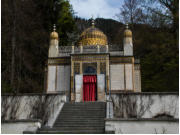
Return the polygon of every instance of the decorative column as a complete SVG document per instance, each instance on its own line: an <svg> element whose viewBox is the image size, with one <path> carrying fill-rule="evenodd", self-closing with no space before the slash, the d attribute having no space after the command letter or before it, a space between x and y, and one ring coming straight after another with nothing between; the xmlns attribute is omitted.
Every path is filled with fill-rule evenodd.
<svg viewBox="0 0 180 135"><path fill-rule="evenodd" d="M97 64L97 74L100 74L100 61L98 61Z"/></svg>
<svg viewBox="0 0 180 135"><path fill-rule="evenodd" d="M107 90L107 93L109 93L109 88L110 90L109 85L109 56L106 56L106 82L107 88L106 86Z"/></svg>
<svg viewBox="0 0 180 135"><path fill-rule="evenodd" d="M80 49L80 53L83 53L83 46L81 44Z"/></svg>
<svg viewBox="0 0 180 135"><path fill-rule="evenodd" d="M72 45L72 53L74 53L74 45Z"/></svg>
<svg viewBox="0 0 180 135"><path fill-rule="evenodd" d="M73 101L74 103L75 99L74 86L74 61L71 60L71 101Z"/></svg>
<svg viewBox="0 0 180 135"><path fill-rule="evenodd" d="M84 76L83 75L83 63L84 62L80 61L80 75ZM80 92L81 96L81 101L83 101L83 84L82 84Z"/></svg>
<svg viewBox="0 0 180 135"><path fill-rule="evenodd" d="M98 54L100 51L100 47L101 46L97 45L97 50Z"/></svg>
<svg viewBox="0 0 180 135"><path fill-rule="evenodd" d="M106 45L106 53L110 52L109 51L108 45Z"/></svg>
<svg viewBox="0 0 180 135"><path fill-rule="evenodd" d="M83 74L83 69L82 64L83 64L81 60L80 65L80 74Z"/></svg>

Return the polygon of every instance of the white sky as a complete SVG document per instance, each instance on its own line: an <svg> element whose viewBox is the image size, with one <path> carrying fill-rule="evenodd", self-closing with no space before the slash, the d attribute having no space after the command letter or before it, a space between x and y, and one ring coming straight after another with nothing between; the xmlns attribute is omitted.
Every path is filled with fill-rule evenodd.
<svg viewBox="0 0 180 135"><path fill-rule="evenodd" d="M119 8L121 7L124 0L69 0L71 5L73 6L73 10L74 10L76 14L75 15L83 18L88 19L92 17L96 18L98 17L105 18L118 19L114 15L120 12Z"/></svg>

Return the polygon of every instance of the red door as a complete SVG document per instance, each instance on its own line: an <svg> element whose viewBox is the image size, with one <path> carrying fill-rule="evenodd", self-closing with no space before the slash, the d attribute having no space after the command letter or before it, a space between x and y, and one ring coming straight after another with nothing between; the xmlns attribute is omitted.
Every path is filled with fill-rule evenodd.
<svg viewBox="0 0 180 135"><path fill-rule="evenodd" d="M96 75L84 75L83 78L83 101L96 101L96 86L97 80Z"/></svg>

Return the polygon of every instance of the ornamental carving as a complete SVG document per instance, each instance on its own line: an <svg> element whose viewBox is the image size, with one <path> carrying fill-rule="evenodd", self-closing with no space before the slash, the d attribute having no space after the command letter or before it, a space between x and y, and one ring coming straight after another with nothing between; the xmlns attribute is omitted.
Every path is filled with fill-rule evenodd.
<svg viewBox="0 0 180 135"><path fill-rule="evenodd" d="M70 58L54 58L50 59L49 57L48 62L48 64L51 65L70 65L71 63Z"/></svg>
<svg viewBox="0 0 180 135"><path fill-rule="evenodd" d="M74 61L93 61L102 60L106 60L107 55L86 55L82 56L73 56L72 59Z"/></svg>
<svg viewBox="0 0 180 135"><path fill-rule="evenodd" d="M97 74L97 63L83 63L83 74Z"/></svg>
<svg viewBox="0 0 180 135"><path fill-rule="evenodd" d="M80 63L74 63L74 74L80 74Z"/></svg>
<svg viewBox="0 0 180 135"><path fill-rule="evenodd" d="M133 63L133 57L110 57L110 64L114 64L123 63Z"/></svg>
<svg viewBox="0 0 180 135"><path fill-rule="evenodd" d="M105 62L101 62L100 65L100 73L102 74L106 74L106 63Z"/></svg>

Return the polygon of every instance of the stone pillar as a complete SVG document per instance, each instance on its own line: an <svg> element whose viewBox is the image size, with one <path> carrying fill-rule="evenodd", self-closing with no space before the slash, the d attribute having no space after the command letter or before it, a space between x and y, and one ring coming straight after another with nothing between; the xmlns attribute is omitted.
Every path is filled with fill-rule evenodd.
<svg viewBox="0 0 180 135"><path fill-rule="evenodd" d="M75 97L74 88L74 63L71 59L71 101L75 101Z"/></svg>
<svg viewBox="0 0 180 135"><path fill-rule="evenodd" d="M106 45L106 53L110 52L109 51L108 45Z"/></svg>
<svg viewBox="0 0 180 135"><path fill-rule="evenodd" d="M80 49L80 53L83 53L83 46L81 44Z"/></svg>
<svg viewBox="0 0 180 135"><path fill-rule="evenodd" d="M100 61L98 61L97 64L97 74L100 74Z"/></svg>
<svg viewBox="0 0 180 135"><path fill-rule="evenodd" d="M72 53L74 53L74 44L72 47Z"/></svg>
<svg viewBox="0 0 180 135"><path fill-rule="evenodd" d="M106 82L107 88L106 86L107 90L107 94L109 91L109 87L110 89L109 84L109 56L107 56L106 59Z"/></svg>
<svg viewBox="0 0 180 135"><path fill-rule="evenodd" d="M80 63L80 74L83 74L83 67L81 66L83 66L81 61Z"/></svg>
<svg viewBox="0 0 180 135"><path fill-rule="evenodd" d="M101 89L100 89L98 85L99 85L101 84L97 83L97 94L98 101L102 101L102 94L103 94ZM98 61L97 64L97 81L98 83L98 77L100 73L100 61Z"/></svg>
<svg viewBox="0 0 180 135"><path fill-rule="evenodd" d="M100 47L101 46L97 45L97 50L98 54L100 51Z"/></svg>
<svg viewBox="0 0 180 135"><path fill-rule="evenodd" d="M83 64L81 60L80 65L80 73L82 76L83 72ZM81 99L79 100L83 101L83 83L80 91L81 97Z"/></svg>

